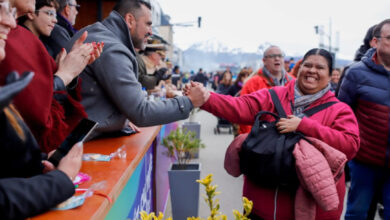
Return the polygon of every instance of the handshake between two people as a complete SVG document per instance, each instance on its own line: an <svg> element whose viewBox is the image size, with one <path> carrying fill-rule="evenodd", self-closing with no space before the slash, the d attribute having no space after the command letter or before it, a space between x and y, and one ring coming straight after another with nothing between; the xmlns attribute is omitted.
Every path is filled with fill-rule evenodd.
<svg viewBox="0 0 390 220"><path fill-rule="evenodd" d="M188 85L187 83L183 89L183 94L188 97L191 101L193 105L194 108L199 107L200 107L205 103L207 102L210 96L210 92L204 87L202 83L196 82L191 81Z"/></svg>

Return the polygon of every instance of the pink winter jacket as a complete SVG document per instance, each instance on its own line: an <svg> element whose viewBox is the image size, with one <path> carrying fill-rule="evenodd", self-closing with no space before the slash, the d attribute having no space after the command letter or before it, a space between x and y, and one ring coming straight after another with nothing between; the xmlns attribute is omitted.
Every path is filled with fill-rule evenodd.
<svg viewBox="0 0 390 220"><path fill-rule="evenodd" d="M295 198L295 219L315 220L316 215L316 204L326 211L334 210L338 208L341 201L339 199L336 184L344 170L344 166L347 161L345 154L323 142L315 138L306 137L312 143L310 143L303 139L296 144L293 153L295 159L297 174L300 181L300 186L297 191Z"/></svg>
<svg viewBox="0 0 390 220"><path fill-rule="evenodd" d="M356 118L350 107L344 103L339 102L309 117L304 117L301 121L297 129L307 137L314 137L326 143L336 149L344 153L348 159L352 159L356 154L359 147L359 131ZM233 123L253 125L256 114L261 110L266 111L276 112L268 90L265 89L246 95L238 97L234 97L211 93L210 98L201 108L215 115L226 119ZM243 195L253 201L253 213L267 220L273 219L275 214L278 220L286 220L295 219L295 192L279 189L272 189L261 187L252 182L248 178L244 178ZM294 93L295 79L285 87L273 87L278 96L287 115L293 115L291 106L294 102ZM337 210L326 211L317 206L316 215L316 220L333 219L340 219L343 208L343 203L340 203ZM329 91L322 97L311 104L308 109L327 102L334 101L338 101L332 92ZM340 201L344 200L345 188L344 175L341 175L341 179L336 185L337 190ZM264 118L264 120L271 120L271 118Z"/></svg>

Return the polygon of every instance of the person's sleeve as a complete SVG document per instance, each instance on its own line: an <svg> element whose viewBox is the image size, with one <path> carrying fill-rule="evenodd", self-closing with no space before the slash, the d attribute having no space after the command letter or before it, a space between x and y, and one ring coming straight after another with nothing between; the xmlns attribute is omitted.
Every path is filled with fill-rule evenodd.
<svg viewBox="0 0 390 220"><path fill-rule="evenodd" d="M56 170L46 174L38 175L28 179L20 178L10 178L0 179L0 219L22 219L34 216L50 209L72 196L75 192L75 188L72 182L68 177L68 176L61 171Z"/></svg>
<svg viewBox="0 0 390 220"><path fill-rule="evenodd" d="M357 86L358 88L356 77L356 73L353 69L349 68L346 72L344 76L339 89L337 98L341 101L347 103L350 107L354 109L356 107L357 93Z"/></svg>
<svg viewBox="0 0 390 220"><path fill-rule="evenodd" d="M189 114L193 107L191 102L188 97L183 96L159 101L148 101L142 93L142 89L134 71L137 67L130 61L133 59L122 45L113 45L112 48L107 48L105 53L103 53L99 59L93 64L93 71L96 77L108 96L117 108L132 122L138 126L149 126L168 123L188 118Z"/></svg>
<svg viewBox="0 0 390 220"><path fill-rule="evenodd" d="M57 101L62 105L64 105L67 99L67 94L66 87L61 78L55 75L54 74L53 81L53 86L54 92L53 96L56 101Z"/></svg>
<svg viewBox="0 0 390 220"><path fill-rule="evenodd" d="M339 103L334 105L334 107L340 107L335 118L332 122L331 126L327 126L323 125L319 122L307 117L304 117L298 126L297 131L301 132L307 136L316 138L339 150L345 154L348 159L352 159L356 154L359 148L360 141L359 136L359 132L357 120L353 112L350 107L343 103Z"/></svg>
<svg viewBox="0 0 390 220"><path fill-rule="evenodd" d="M248 80L243 86L241 93L241 95L245 95L250 94L260 89L258 88L263 88L259 85L258 84L258 77L256 76L251 77L253 78L248 79Z"/></svg>
<svg viewBox="0 0 390 220"><path fill-rule="evenodd" d="M246 95L238 97L234 97L227 95L223 95L215 93L211 93L210 97L206 103L200 108L205 110L217 116L225 119L233 123L252 125L254 121L256 115L259 111L263 110L268 111L272 109L273 105L271 100L270 95L267 89L263 89L256 92Z"/></svg>

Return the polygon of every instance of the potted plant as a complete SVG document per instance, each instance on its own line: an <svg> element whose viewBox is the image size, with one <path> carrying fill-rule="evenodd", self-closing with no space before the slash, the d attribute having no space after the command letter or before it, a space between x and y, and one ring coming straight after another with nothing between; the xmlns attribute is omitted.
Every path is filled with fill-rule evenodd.
<svg viewBox="0 0 390 220"><path fill-rule="evenodd" d="M195 137L198 139L200 139L200 131L201 125L199 122L195 121L195 117L196 113L200 111L200 109L198 108L194 108L190 113L189 119L190 120L183 123L183 129L184 127L187 131L191 131L195 133ZM194 152L194 158L199 158L199 152L198 150Z"/></svg>
<svg viewBox="0 0 390 220"><path fill-rule="evenodd" d="M196 136L194 132L188 131L184 128L179 128L170 132L168 136L163 139L162 144L168 149L167 154L176 160L176 162L172 164L171 168L168 172L173 219L186 219L187 216L197 216L198 212L199 194L199 186L195 181L200 178L200 171L201 165L198 163L189 163L194 156L194 154L199 148L203 148L204 146Z"/></svg>

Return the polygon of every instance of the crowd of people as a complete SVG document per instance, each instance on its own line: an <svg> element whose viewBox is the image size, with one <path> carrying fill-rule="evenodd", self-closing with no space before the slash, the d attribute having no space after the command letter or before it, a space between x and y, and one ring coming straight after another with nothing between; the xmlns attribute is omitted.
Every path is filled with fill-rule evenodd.
<svg viewBox="0 0 390 220"><path fill-rule="evenodd" d="M384 205L383 218L390 219L390 182L389 111L390 101L388 97L390 62L390 19L384 20L369 29L364 39L364 45L359 48L354 63L341 69L335 67L332 55L324 49L311 49L296 64L293 59L285 60L285 55L280 47L273 45L264 50L262 59L264 66L258 70L246 67L235 73L228 69L211 74L200 68L196 74L183 73L178 65L174 65L167 59L165 42L152 33L152 9L149 3L139 0L119 0L107 18L79 30L73 27L80 7L75 0L0 0L0 108L1 144L3 169L0 179L0 219L17 219L26 218L46 211L72 196L76 190L72 181L80 170L83 150L81 143L76 144L56 167L47 160L83 118L88 118L99 123L90 138L129 135L138 131L137 126L150 126L164 124L188 118L191 110L196 106L236 125L235 136L250 132L256 114L260 111L276 112L268 89L273 88L279 98L288 117L280 119L276 126L280 133L299 132L308 137L317 139L349 159L347 171L334 179L339 204L335 210L325 210L316 204L313 219L339 219L344 208L344 198L346 191L345 177L351 182L348 194L345 219L371 219L378 202ZM279 188L268 188L259 185L244 177L243 194L255 203L250 219L292 219L296 218L295 199L296 191ZM327 102L337 103L309 117L303 112ZM150 95L162 91L165 98L154 100L149 99Z"/></svg>

